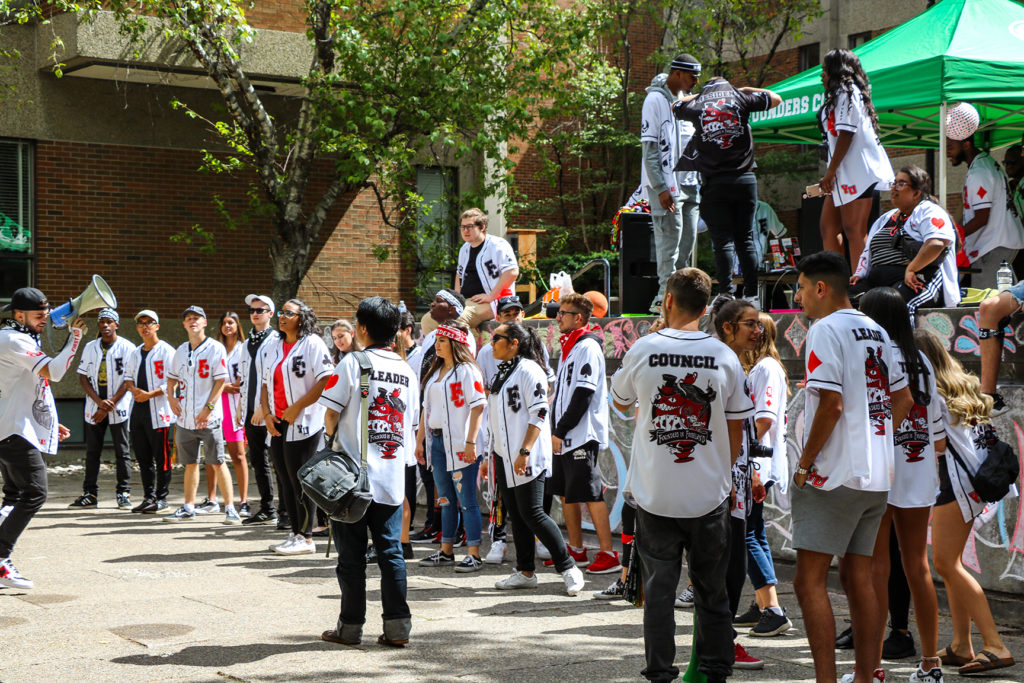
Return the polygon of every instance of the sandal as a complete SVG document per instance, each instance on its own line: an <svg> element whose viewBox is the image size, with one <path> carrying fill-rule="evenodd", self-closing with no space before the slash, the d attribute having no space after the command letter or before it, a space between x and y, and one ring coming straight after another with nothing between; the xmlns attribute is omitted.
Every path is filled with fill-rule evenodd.
<svg viewBox="0 0 1024 683"><path fill-rule="evenodd" d="M937 654L943 665L961 667L971 661L970 657L958 655L952 648L952 642Z"/></svg>
<svg viewBox="0 0 1024 683"><path fill-rule="evenodd" d="M991 652L987 650L982 650L974 659L959 668L958 673L961 675L968 675L1010 667L1015 665L1015 661L1012 656L1002 659L996 656Z"/></svg>
<svg viewBox="0 0 1024 683"><path fill-rule="evenodd" d="M392 640L386 639L384 635L380 635L377 640L378 644L387 646L391 647L400 648L404 647L409 641L407 640Z"/></svg>

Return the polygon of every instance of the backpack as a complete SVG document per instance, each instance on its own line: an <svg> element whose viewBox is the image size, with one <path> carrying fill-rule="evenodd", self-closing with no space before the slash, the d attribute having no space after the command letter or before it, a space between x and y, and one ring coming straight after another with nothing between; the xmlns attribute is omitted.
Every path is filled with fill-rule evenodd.
<svg viewBox="0 0 1024 683"><path fill-rule="evenodd" d="M988 455L981 463L977 471L972 475L962 459L953 446L951 442L947 442L947 448L967 475L977 495L985 502L997 502L1007 495L1011 486L1016 482L1020 472L1019 461L1016 454L1010 445L996 437L993 429L990 433L992 442L988 448Z"/></svg>

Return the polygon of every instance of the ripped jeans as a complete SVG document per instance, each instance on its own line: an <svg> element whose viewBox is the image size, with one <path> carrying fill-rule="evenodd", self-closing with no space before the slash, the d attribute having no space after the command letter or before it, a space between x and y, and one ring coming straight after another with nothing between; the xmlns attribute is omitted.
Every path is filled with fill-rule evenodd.
<svg viewBox="0 0 1024 683"><path fill-rule="evenodd" d="M441 510L442 536L441 543L453 543L458 529L459 513L461 508L466 535L467 546L480 546L482 532L482 518L477 496L478 475L480 462L479 457L472 465L448 472L443 439L434 437L431 441L431 460L433 468L433 475ZM458 500L458 507L454 504Z"/></svg>

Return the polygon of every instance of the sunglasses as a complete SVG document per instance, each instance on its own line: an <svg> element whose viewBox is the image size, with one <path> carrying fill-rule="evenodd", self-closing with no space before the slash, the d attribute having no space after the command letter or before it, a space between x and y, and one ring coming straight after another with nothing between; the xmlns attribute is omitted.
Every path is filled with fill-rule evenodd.
<svg viewBox="0 0 1024 683"><path fill-rule="evenodd" d="M287 310L282 310L277 313L278 318L289 318L294 317L299 315L299 313L295 311Z"/></svg>
<svg viewBox="0 0 1024 683"><path fill-rule="evenodd" d="M269 308L264 307L262 308L256 308L250 307L248 310L249 314L259 314L269 312Z"/></svg>
<svg viewBox="0 0 1024 683"><path fill-rule="evenodd" d="M492 334L492 343L500 339L504 339L507 343L511 343L512 341L511 337L501 334L494 333L496 334Z"/></svg>

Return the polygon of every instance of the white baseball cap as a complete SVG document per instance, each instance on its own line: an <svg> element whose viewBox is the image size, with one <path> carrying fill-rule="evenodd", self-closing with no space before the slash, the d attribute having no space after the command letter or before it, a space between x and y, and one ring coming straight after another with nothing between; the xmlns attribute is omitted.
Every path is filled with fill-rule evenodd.
<svg viewBox="0 0 1024 683"><path fill-rule="evenodd" d="M967 102L960 102L947 109L946 118L946 137L956 141L962 141L974 134L980 124L980 115L976 108Z"/></svg>
<svg viewBox="0 0 1024 683"><path fill-rule="evenodd" d="M156 312L150 309L145 309L134 315L134 319L137 323L141 317L149 317L155 322L159 324L159 318Z"/></svg>
<svg viewBox="0 0 1024 683"><path fill-rule="evenodd" d="M276 308L272 299L268 295L250 294L245 298L245 302L248 306L252 307L254 301L260 301L268 306L271 314L276 313Z"/></svg>

